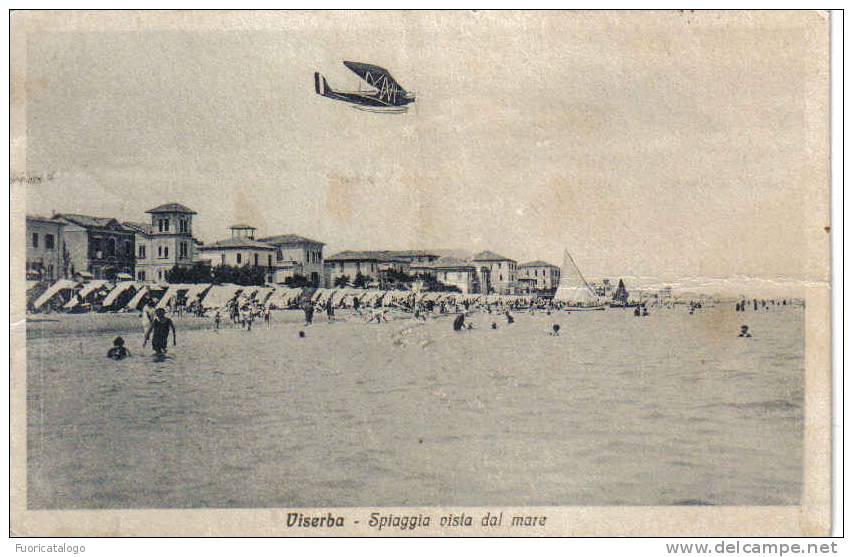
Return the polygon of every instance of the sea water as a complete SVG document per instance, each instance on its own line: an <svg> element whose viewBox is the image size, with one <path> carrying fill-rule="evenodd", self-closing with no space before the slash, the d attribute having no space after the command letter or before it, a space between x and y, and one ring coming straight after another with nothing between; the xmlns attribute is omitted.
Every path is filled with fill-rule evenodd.
<svg viewBox="0 0 853 557"><path fill-rule="evenodd" d="M454 333L450 316L421 322L406 318L376 325L351 316L328 324L322 315L309 327L283 318L285 312L274 313L270 330L257 321L251 333L232 326L221 330L178 330L178 344L164 362L154 362L139 333L124 335L133 357L119 362L105 358L113 335L97 334L33 338L27 341L28 505L37 509L460 505L789 505L800 501L803 439L803 308L789 306L743 313L726 304L689 314L686 307L657 310L640 319L629 310L544 314L515 313L513 325L500 315L478 314L469 319L475 329ZM749 325L753 338L737 337L742 323ZM549 336L553 324L561 325L560 336Z"/></svg>

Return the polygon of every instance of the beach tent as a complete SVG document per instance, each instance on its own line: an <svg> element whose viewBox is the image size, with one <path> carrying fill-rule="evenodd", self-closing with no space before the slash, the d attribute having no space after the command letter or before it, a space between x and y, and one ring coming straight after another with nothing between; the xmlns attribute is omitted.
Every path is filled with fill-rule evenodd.
<svg viewBox="0 0 853 557"><path fill-rule="evenodd" d="M206 309L222 308L227 303L235 298L243 290L242 286L230 284L214 285L209 289L203 301L203 307Z"/></svg>
<svg viewBox="0 0 853 557"><path fill-rule="evenodd" d="M85 301L87 297L103 289L111 289L112 285L106 280L97 279L85 284L65 305L63 309L73 309L81 303Z"/></svg>
<svg viewBox="0 0 853 557"><path fill-rule="evenodd" d="M392 304L397 304L404 303L408 301L412 294L410 291L393 290L386 292L383 301L385 305Z"/></svg>
<svg viewBox="0 0 853 557"><path fill-rule="evenodd" d="M121 302L122 294L133 292L139 288L138 284L132 281L124 281L118 283L108 294L103 301L102 306L106 309L117 310L124 306Z"/></svg>
<svg viewBox="0 0 853 557"><path fill-rule="evenodd" d="M267 298L266 305L281 309L287 308L294 304L302 295L302 288L276 287L275 291Z"/></svg>
<svg viewBox="0 0 853 557"><path fill-rule="evenodd" d="M127 303L126 307L133 310L138 309L144 298L149 292L149 288L147 286L143 286L138 289L132 299Z"/></svg>
<svg viewBox="0 0 853 557"><path fill-rule="evenodd" d="M73 291L77 287L78 283L76 281L65 279L61 279L48 288L41 296L39 296L33 304L33 308L37 310L39 309L55 297L59 295L63 292Z"/></svg>
<svg viewBox="0 0 853 557"><path fill-rule="evenodd" d="M253 300L258 293L262 287L254 286L247 286L242 291L239 296L239 303L245 303Z"/></svg>
<svg viewBox="0 0 853 557"><path fill-rule="evenodd" d="M259 304L263 304L275 293L276 289L272 287L261 287L258 291L255 296L255 301L259 303Z"/></svg>
<svg viewBox="0 0 853 557"><path fill-rule="evenodd" d="M173 284L168 287L166 292L157 304L156 308L166 308L172 300L176 301L179 294L187 292L196 285L190 284Z"/></svg>
<svg viewBox="0 0 853 557"><path fill-rule="evenodd" d="M335 298L335 305L341 307L353 307L355 299L363 300L364 297L371 293L371 291L351 288L348 288L337 291L337 295Z"/></svg>
<svg viewBox="0 0 853 557"><path fill-rule="evenodd" d="M188 306L193 303L202 298L212 285L210 284L193 284L187 291L185 295L186 297L186 305Z"/></svg>
<svg viewBox="0 0 853 557"><path fill-rule="evenodd" d="M285 287L281 287L277 286L266 300L264 305L271 308L282 308L287 307L286 297L288 296L291 290L296 290Z"/></svg>
<svg viewBox="0 0 853 557"><path fill-rule="evenodd" d="M322 288L318 288L312 297L312 301L316 303L324 303L333 296L335 291L331 289Z"/></svg>
<svg viewBox="0 0 853 557"><path fill-rule="evenodd" d="M301 288L279 288L280 293L276 299L276 306L278 307L287 308L296 303L301 297L303 292Z"/></svg>
<svg viewBox="0 0 853 557"><path fill-rule="evenodd" d="M388 296L389 292L380 290L367 290L361 299L362 303L367 306L373 307L380 301L384 298Z"/></svg>

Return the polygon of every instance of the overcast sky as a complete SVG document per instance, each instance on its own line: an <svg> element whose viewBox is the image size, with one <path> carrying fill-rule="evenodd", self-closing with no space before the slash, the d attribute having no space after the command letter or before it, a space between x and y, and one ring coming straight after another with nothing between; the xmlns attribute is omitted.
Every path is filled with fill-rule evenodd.
<svg viewBox="0 0 853 557"><path fill-rule="evenodd" d="M327 255L342 249L448 248L496 251L521 261L544 259L559 264L566 246L587 275L639 275L665 278L746 276L805 278L806 226L818 228L809 192L820 186L821 163L815 163L814 131L806 84L815 81L815 46L825 40L825 22L814 12L721 17L712 13L529 14L434 13L278 15L260 18L219 13L212 25L143 25L144 30L31 32L27 52L27 170L30 175L55 173L54 182L28 187L28 213L77 212L139 221L147 208L175 200L196 210L195 232L205 243L226 237L228 224L251 223L263 234L296 233L327 242ZM333 88L357 89L359 80L341 64L344 59L385 66L418 100L404 116L361 112L314 94L313 71L322 71Z"/></svg>

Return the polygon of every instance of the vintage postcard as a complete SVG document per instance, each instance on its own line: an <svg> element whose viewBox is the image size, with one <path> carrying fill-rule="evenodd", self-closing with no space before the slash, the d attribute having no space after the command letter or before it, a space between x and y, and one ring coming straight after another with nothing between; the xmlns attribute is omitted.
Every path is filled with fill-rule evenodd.
<svg viewBox="0 0 853 557"><path fill-rule="evenodd" d="M818 11L449 11L166 11L13 11L11 18L11 529L15 536L823 536L830 528L829 13Z"/></svg>

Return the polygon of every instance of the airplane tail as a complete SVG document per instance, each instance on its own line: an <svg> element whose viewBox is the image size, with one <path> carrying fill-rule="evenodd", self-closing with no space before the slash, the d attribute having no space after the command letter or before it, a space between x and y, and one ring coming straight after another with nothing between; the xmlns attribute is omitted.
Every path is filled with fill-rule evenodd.
<svg viewBox="0 0 853 557"><path fill-rule="evenodd" d="M314 73L315 86L315 90L318 95L324 96L328 96L328 93L333 92L331 88L329 87L325 78L318 72Z"/></svg>

